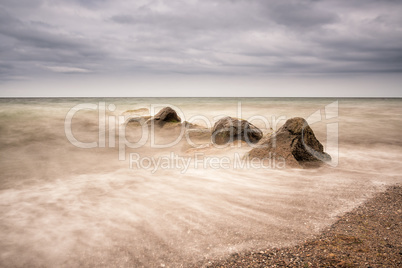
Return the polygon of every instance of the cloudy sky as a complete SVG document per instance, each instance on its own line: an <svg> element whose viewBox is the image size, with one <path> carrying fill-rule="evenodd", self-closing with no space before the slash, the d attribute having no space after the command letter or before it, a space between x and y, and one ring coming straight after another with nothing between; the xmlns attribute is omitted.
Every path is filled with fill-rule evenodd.
<svg viewBox="0 0 402 268"><path fill-rule="evenodd" d="M20 0L0 0L0 96L398 96L402 96L402 1L396 0L229 0Z"/></svg>

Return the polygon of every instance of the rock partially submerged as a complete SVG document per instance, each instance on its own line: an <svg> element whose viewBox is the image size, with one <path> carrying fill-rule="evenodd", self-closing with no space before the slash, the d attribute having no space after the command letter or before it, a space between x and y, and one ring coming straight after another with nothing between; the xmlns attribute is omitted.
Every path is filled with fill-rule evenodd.
<svg viewBox="0 0 402 268"><path fill-rule="evenodd" d="M177 114L175 110L174 110L170 107L165 107L159 111L155 116L139 116L131 117L128 122L131 125L145 125L143 124L150 126L153 124L159 127L163 127L167 124L176 126L177 125L181 125L181 119ZM191 125L191 124L187 122L183 122L184 126ZM138 109L144 112L146 112L144 108L144 110L140 109ZM131 111L136 111L137 113L137 110L128 110Z"/></svg>
<svg viewBox="0 0 402 268"><path fill-rule="evenodd" d="M248 143L257 143L263 136L263 132L258 128L247 121L246 120L234 118L227 116L217 121L214 126L212 130L212 142L219 145L229 143L227 142L232 142L236 140L242 140Z"/></svg>
<svg viewBox="0 0 402 268"><path fill-rule="evenodd" d="M152 123L160 127L162 127L167 123L181 123L181 119L177 114L175 110L174 110L170 107L165 107L159 111L156 115L147 121L148 125L152 124Z"/></svg>
<svg viewBox="0 0 402 268"><path fill-rule="evenodd" d="M160 129L168 130L185 128L187 130L202 130L204 127L185 121L181 122L181 118L178 115L175 110L170 107L165 107L158 112L155 116L139 116L131 117L128 121L128 125L132 127L146 127L146 126L150 127L153 125Z"/></svg>
<svg viewBox="0 0 402 268"><path fill-rule="evenodd" d="M159 111L154 117L154 120L156 120L160 122L181 122L181 118L177 115L176 111L174 110L170 107L165 107Z"/></svg>
<svg viewBox="0 0 402 268"><path fill-rule="evenodd" d="M331 157L323 151L323 146L316 138L313 131L310 127L305 119L299 117L288 119L282 127L258 147L251 150L248 155L249 159L256 158L274 158L284 157L286 166L291 167L307 167L319 165L323 162L330 161Z"/></svg>

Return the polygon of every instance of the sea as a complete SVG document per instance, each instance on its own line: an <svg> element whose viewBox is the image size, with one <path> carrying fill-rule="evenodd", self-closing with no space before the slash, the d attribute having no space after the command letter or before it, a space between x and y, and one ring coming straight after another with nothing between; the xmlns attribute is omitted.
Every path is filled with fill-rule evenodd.
<svg viewBox="0 0 402 268"><path fill-rule="evenodd" d="M339 216L353 209L387 187L402 182L402 99L342 98L2 98L0 104L0 267L204 267L212 261L226 258L233 253L294 245L314 237L334 223ZM301 117L306 119L317 138L333 159L320 167L303 169L289 168L282 161L260 163L245 161L245 157L254 145L241 142L220 146L212 145L208 137L215 122L225 115L247 120L261 129L266 137L277 130L290 118ZM162 130L150 129L143 124L132 125L127 121L144 116L152 116L165 106L173 108L183 121L198 125L197 129L167 127Z"/></svg>

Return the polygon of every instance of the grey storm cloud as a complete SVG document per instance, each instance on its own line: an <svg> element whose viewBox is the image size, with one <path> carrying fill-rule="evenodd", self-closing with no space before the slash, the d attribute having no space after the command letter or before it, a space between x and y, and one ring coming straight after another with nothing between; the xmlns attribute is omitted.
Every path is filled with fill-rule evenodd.
<svg viewBox="0 0 402 268"><path fill-rule="evenodd" d="M374 72L402 72L402 1L353 0L349 1L321 0L282 1L264 0L223 0L219 1L205 0L143 0L135 1L89 0L56 0L52 1L38 0L3 0L0 4L0 79L4 80L22 77L78 73L85 75L118 73L119 74L144 73L148 74L169 73L244 75L259 74L292 73L324 74L355 72L369 73Z"/></svg>

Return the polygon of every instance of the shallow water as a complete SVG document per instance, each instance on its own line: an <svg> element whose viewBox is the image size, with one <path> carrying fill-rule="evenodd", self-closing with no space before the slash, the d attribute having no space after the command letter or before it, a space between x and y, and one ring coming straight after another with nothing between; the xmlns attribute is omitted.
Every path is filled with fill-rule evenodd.
<svg viewBox="0 0 402 268"><path fill-rule="evenodd" d="M252 98L243 99L195 98L132 98L84 99L0 99L0 170L0 265L6 267L103 266L144 267L204 265L214 258L222 258L236 251L293 244L313 236L336 220L336 216L348 211L388 185L401 182L402 139L402 99L314 99ZM182 120L207 119L212 124L220 114L252 120L253 124L266 130L279 128L288 118L298 116L307 118L316 135L333 158L333 163L317 169L284 169L274 166L259 168L234 166L235 162L251 149L242 142L227 148L192 148L183 141L168 148L150 148L150 140L138 148L124 148L124 160L119 160L119 140L123 135L117 119L124 111L142 108L151 108L155 105L167 104L179 108ZM99 110L80 110L72 117L72 133L81 142L99 142L99 136L105 136L105 147L85 149L76 147L67 139L65 131L65 118L71 108L78 104L89 103L102 107L104 101L106 109L106 128L99 127ZM212 163L196 167L197 153L203 162L207 157L228 160L228 166L217 168ZM156 144L162 144L175 140L174 131L156 137ZM139 138L134 129L127 128L125 136L134 144ZM130 153L144 160L142 166L130 165ZM155 168L149 161L165 160L165 167ZM208 126L207 122L197 120L198 124ZM116 125L108 124L115 119ZM162 107L155 107L155 113Z"/></svg>

